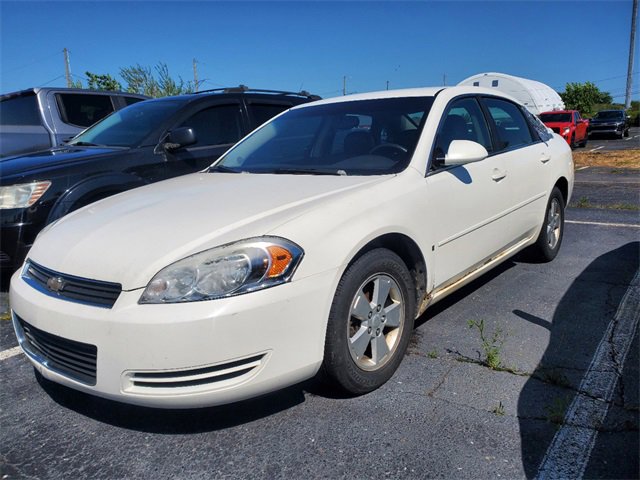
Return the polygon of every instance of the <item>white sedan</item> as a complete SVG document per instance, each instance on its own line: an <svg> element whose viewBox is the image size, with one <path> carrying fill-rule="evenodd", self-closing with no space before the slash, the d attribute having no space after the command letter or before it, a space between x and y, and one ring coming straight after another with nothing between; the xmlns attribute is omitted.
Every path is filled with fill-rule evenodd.
<svg viewBox="0 0 640 480"><path fill-rule="evenodd" d="M75 389L123 402L157 407L178 408L222 404L263 394L322 373L332 384L353 395L366 393L385 383L398 368L412 333L414 320L429 306L526 247L542 261L553 260L562 243L564 210L574 186L571 148L514 100L498 92L471 86L389 91L333 98L295 107L257 129L230 150L207 171L157 183L102 200L66 216L45 229L36 240L22 269L12 279L10 297L15 331L25 353L44 377Z"/></svg>

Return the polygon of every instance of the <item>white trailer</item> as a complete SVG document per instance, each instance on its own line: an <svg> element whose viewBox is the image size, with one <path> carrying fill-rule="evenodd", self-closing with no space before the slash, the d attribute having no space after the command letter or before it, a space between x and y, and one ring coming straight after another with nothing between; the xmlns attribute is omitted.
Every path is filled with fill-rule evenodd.
<svg viewBox="0 0 640 480"><path fill-rule="evenodd" d="M495 72L490 72L486 73L481 73L467 78L459 83L460 86L476 86L490 88L495 88L510 95L518 100L532 113L536 115L546 111L559 110L564 110L564 104L558 93L546 84L528 79Z"/></svg>

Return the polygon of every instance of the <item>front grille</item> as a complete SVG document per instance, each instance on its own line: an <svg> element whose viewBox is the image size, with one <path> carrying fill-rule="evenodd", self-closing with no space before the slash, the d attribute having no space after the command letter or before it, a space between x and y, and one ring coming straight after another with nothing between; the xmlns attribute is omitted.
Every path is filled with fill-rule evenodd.
<svg viewBox="0 0 640 480"><path fill-rule="evenodd" d="M132 387L163 389L185 387L194 387L211 385L248 376L262 365L265 354L261 354L244 359L211 366L194 368L186 370L139 372L132 372L128 374L129 380Z"/></svg>
<svg viewBox="0 0 640 480"><path fill-rule="evenodd" d="M555 133L560 134L560 128L554 127L552 127L552 129Z"/></svg>
<svg viewBox="0 0 640 480"><path fill-rule="evenodd" d="M27 323L18 316L14 316L14 323L18 337L23 348L30 356L47 368L70 378L89 385L96 385L97 346L83 343L63 338L43 331Z"/></svg>
<svg viewBox="0 0 640 480"><path fill-rule="evenodd" d="M111 309L122 290L120 284L82 278L60 273L41 266L29 260L23 274L23 279L33 287L46 294L64 300Z"/></svg>

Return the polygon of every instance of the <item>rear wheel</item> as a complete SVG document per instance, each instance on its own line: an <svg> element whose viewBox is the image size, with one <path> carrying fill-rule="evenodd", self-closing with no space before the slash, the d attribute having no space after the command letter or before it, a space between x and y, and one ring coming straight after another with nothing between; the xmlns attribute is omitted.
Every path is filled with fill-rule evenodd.
<svg viewBox="0 0 640 480"><path fill-rule="evenodd" d="M390 250L379 248L366 253L351 265L340 280L331 308L327 328L323 369L326 379L333 385L350 394L364 394L381 386L391 377L400 364L412 333L415 310L415 298L413 280L403 261Z"/></svg>
<svg viewBox="0 0 640 480"><path fill-rule="evenodd" d="M548 201L543 224L536 242L531 248L531 252L536 260L544 262L549 262L555 258L560 248L562 242L564 227L564 213L565 205L563 196L558 188L554 187Z"/></svg>

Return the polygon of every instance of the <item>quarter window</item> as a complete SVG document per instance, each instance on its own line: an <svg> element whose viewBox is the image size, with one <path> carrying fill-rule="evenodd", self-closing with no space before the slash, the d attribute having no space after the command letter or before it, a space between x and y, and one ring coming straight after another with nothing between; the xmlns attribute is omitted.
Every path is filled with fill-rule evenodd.
<svg viewBox="0 0 640 480"><path fill-rule="evenodd" d="M250 104L250 109L252 113L253 118L254 128L259 126L283 111L291 107L291 105L273 104L255 104Z"/></svg>
<svg viewBox="0 0 640 480"><path fill-rule="evenodd" d="M232 144L238 141L241 137L241 129L240 108L236 103L231 105L222 105L202 110L191 117L180 125L180 127L190 127L195 131L197 142L192 147L227 144Z"/></svg>
<svg viewBox="0 0 640 480"><path fill-rule="evenodd" d="M497 150L511 149L531 144L533 140L530 130L522 112L515 104L507 101L494 98L486 98L485 101L490 114L496 126L499 142Z"/></svg>

